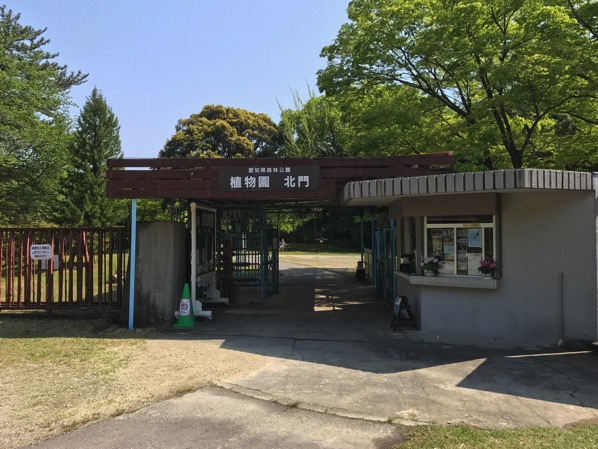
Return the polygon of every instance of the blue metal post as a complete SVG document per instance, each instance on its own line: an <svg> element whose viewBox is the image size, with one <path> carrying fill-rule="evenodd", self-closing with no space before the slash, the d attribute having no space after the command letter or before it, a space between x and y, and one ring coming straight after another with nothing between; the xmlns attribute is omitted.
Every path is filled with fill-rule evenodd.
<svg viewBox="0 0 598 449"><path fill-rule="evenodd" d="M376 227L375 229L376 222L374 216L371 220L371 230L372 252L372 284L377 287L378 286L377 275L377 268L376 266L377 262L376 239Z"/></svg>
<svg viewBox="0 0 598 449"><path fill-rule="evenodd" d="M134 301L135 279L136 244L136 199L132 199L131 218L131 238L130 261L130 276L129 281L130 285L129 296L129 312L128 329L131 330L133 329L134 312Z"/></svg>
<svg viewBox="0 0 598 449"><path fill-rule="evenodd" d="M361 258L361 262L365 261L364 260L364 223L363 210L361 214L360 227L360 242Z"/></svg>
<svg viewBox="0 0 598 449"><path fill-rule="evenodd" d="M397 245L397 221L393 218L390 222L391 235L390 237L391 241L390 245L391 253L391 269L392 289L392 293L390 299L392 303L396 297L397 293L397 278L396 274L397 266L397 251L396 253Z"/></svg>

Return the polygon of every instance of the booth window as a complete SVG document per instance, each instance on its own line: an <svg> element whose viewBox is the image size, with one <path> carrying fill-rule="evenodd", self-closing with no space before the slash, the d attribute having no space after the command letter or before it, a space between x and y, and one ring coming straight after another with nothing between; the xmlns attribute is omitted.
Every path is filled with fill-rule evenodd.
<svg viewBox="0 0 598 449"><path fill-rule="evenodd" d="M440 274L455 275L479 275L478 268L482 259L496 259L496 218L492 214L483 216L430 216L424 217L424 255L438 257L442 262Z"/></svg>

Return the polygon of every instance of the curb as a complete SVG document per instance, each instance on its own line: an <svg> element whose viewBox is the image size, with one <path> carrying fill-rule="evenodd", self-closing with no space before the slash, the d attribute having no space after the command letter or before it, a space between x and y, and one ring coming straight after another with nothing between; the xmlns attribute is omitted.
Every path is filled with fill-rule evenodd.
<svg viewBox="0 0 598 449"><path fill-rule="evenodd" d="M387 423L391 425L415 426L422 425L426 425L429 423L415 421L393 417L385 417L365 414L363 413L334 407L328 408L324 406L307 403L293 400L289 398L277 396L257 390L237 385L219 381L213 381L211 386L233 392L248 397L259 400L276 403L288 408L296 408L301 410L346 418L359 420L378 423Z"/></svg>

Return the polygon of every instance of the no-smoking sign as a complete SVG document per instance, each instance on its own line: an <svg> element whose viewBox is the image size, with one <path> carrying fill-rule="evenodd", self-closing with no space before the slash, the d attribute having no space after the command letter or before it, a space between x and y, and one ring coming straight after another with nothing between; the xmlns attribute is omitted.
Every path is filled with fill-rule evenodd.
<svg viewBox="0 0 598 449"><path fill-rule="evenodd" d="M182 300L180 304L180 310L179 312L181 316L185 315L189 315L190 311L190 304L189 300Z"/></svg>

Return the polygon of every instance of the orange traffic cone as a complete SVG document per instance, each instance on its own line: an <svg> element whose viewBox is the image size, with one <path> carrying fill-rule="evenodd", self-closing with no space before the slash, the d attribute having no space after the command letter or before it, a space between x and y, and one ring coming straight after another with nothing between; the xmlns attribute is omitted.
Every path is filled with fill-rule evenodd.
<svg viewBox="0 0 598 449"><path fill-rule="evenodd" d="M183 291L181 298L179 310L179 315L177 321L172 328L180 329L193 328L195 325L195 317L191 300L190 295L189 285L185 283Z"/></svg>

